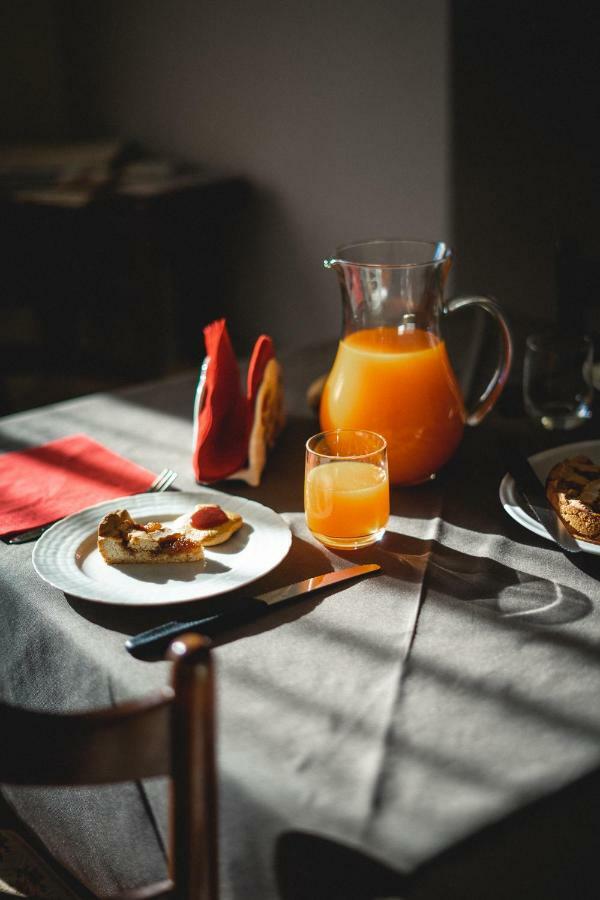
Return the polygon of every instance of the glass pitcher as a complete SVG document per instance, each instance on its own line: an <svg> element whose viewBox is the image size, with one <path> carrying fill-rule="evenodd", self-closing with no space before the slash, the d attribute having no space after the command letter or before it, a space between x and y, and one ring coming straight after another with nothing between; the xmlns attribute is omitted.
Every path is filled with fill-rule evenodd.
<svg viewBox="0 0 600 900"><path fill-rule="evenodd" d="M343 330L336 357L323 391L320 409L321 428L325 431L341 428L368 429L382 434L387 439L390 482L399 485L417 484L432 479L458 448L465 425L477 425L494 406L509 375L512 357L512 344L508 325L495 301L479 296L459 297L444 303L444 289L452 261L452 252L446 243L378 239L339 247L336 258L324 260L325 267L336 272L342 292ZM439 329L439 317L469 305L481 307L493 316L500 330L499 359L494 374L471 412L467 411Z"/></svg>

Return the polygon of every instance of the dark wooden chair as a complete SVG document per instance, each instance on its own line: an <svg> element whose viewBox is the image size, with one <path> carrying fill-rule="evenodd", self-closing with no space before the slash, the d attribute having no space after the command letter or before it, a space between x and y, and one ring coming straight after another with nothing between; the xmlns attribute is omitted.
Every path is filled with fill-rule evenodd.
<svg viewBox="0 0 600 900"><path fill-rule="evenodd" d="M90 712L59 714L31 711L0 703L0 732L2 739L0 758L0 783L16 785L92 785L132 781L164 775L171 776L169 880L122 895L131 900L167 895L182 900L216 900L218 893L217 851L217 798L215 766L214 679L209 640L199 635L188 634L172 642L167 655L174 663L172 685L144 698Z"/></svg>

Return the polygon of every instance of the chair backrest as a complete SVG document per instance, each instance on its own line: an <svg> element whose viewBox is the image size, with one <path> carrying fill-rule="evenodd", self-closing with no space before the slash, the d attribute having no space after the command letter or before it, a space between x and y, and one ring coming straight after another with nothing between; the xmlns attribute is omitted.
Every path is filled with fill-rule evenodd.
<svg viewBox="0 0 600 900"><path fill-rule="evenodd" d="M166 687L150 696L101 710L65 714L36 712L0 703L0 732L2 739L0 758L0 783L20 785L87 785L128 781L166 775L171 776L170 829L170 873L178 900L216 900L218 892L217 871L217 799L215 761L214 673L209 640L203 636L190 634L173 641L166 656L173 661L172 687Z"/></svg>

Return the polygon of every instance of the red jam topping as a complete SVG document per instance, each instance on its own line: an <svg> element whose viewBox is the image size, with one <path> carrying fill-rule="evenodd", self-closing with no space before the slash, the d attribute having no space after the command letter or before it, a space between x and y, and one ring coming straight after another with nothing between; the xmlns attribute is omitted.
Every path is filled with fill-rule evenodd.
<svg viewBox="0 0 600 900"><path fill-rule="evenodd" d="M207 505L194 512L191 516L190 523L193 527L201 530L213 528L217 527L228 521L228 516L219 505Z"/></svg>
<svg viewBox="0 0 600 900"><path fill-rule="evenodd" d="M160 549L168 553L176 554L189 552L198 548L198 542L187 539L182 535L178 533L170 534L159 539L159 545Z"/></svg>

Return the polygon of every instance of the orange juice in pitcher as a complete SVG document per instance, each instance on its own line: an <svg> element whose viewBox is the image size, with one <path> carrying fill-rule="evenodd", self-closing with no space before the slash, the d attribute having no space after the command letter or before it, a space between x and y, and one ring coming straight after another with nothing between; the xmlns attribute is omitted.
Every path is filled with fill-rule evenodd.
<svg viewBox="0 0 600 900"><path fill-rule="evenodd" d="M418 330L401 333L389 326L352 333L340 342L336 359L322 397L321 412L321 425L323 429L367 427L385 436L388 446L388 465L391 483L417 483L428 479L454 452L462 437L465 416L461 393L450 366L444 343L429 332Z"/></svg>
<svg viewBox="0 0 600 900"><path fill-rule="evenodd" d="M322 430L361 428L378 432L387 440L389 475L392 484L415 484L431 479L458 448L465 424L476 425L493 406L509 374L512 350L509 329L495 301L481 297L456 298L443 305L443 290L452 257L446 244L377 240L340 248L337 258L324 263L337 272L342 292L344 329L334 364L326 382L321 401L320 415ZM501 330L501 360L490 382L472 413L467 412L438 327L438 315L469 304L477 304L493 315Z"/></svg>

